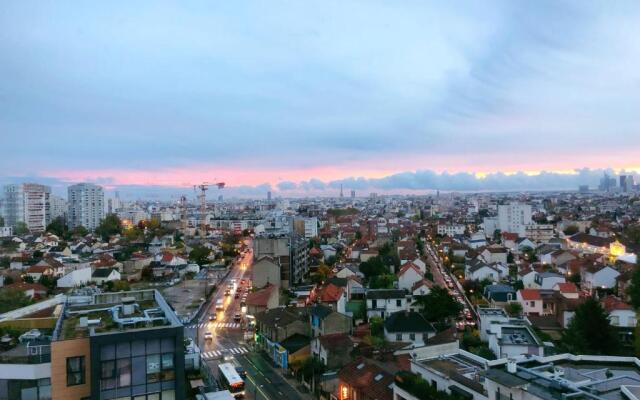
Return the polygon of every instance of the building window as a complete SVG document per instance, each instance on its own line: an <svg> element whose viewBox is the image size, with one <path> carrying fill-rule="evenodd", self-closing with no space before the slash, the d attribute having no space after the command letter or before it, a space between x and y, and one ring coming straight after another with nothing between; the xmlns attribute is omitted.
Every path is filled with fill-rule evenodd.
<svg viewBox="0 0 640 400"><path fill-rule="evenodd" d="M70 357L66 359L67 379L67 386L71 386L83 384L85 383L85 356L79 356L77 357Z"/></svg>
<svg viewBox="0 0 640 400"><path fill-rule="evenodd" d="M397 341L401 341L402 339L402 334L398 333L397 335L396 333L396 339Z"/></svg>
<svg viewBox="0 0 640 400"><path fill-rule="evenodd" d="M101 364L101 390L116 389L116 361L103 361Z"/></svg>
<svg viewBox="0 0 640 400"><path fill-rule="evenodd" d="M161 365L159 353L154 355L147 355L146 360L146 365L147 383L151 383L158 382L160 378Z"/></svg>
<svg viewBox="0 0 640 400"><path fill-rule="evenodd" d="M409 334L410 340L414 341L416 337L415 334L416 333L411 333Z"/></svg>
<svg viewBox="0 0 640 400"><path fill-rule="evenodd" d="M402 305L402 301L401 299L397 299L396 301L396 305L397 307L401 307Z"/></svg>

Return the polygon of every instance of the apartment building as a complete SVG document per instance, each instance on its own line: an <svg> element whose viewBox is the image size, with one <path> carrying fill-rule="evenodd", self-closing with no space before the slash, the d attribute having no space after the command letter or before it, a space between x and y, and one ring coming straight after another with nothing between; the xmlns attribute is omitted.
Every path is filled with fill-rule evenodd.
<svg viewBox="0 0 640 400"><path fill-rule="evenodd" d="M70 228L82 226L91 231L95 230L99 226L100 222L104 217L104 193L102 187L88 183L82 183L73 185L68 188L68 224Z"/></svg>
<svg viewBox="0 0 640 400"><path fill-rule="evenodd" d="M61 217L66 219L66 216L68 211L68 207L67 203L65 199L59 196L51 194L50 197L50 222L57 218Z"/></svg>
<svg viewBox="0 0 640 400"><path fill-rule="evenodd" d="M257 260L265 256L271 257L280 267L281 281L281 287L286 288L302 282L305 276L308 272L308 243L304 236L293 234L283 234L279 235L268 235L256 237L253 242L254 247L253 250L254 259Z"/></svg>
<svg viewBox="0 0 640 400"><path fill-rule="evenodd" d="M516 233L523 238L526 234L526 227L532 223L532 208L530 204L514 203L510 203L503 205L498 205L498 224L497 228L502 232ZM490 235L492 232L488 232Z"/></svg>
<svg viewBox="0 0 640 400"><path fill-rule="evenodd" d="M36 233L44 231L47 225L50 221L50 196L51 191L50 187L44 185L29 183L13 184L4 186L3 216L5 220L5 224L14 228L20 223L24 223L30 231Z"/></svg>

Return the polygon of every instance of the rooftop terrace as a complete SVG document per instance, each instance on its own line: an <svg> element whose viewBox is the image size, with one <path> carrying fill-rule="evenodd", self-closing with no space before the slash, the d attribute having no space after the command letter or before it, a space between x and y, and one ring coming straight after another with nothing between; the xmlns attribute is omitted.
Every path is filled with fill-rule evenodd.
<svg viewBox="0 0 640 400"><path fill-rule="evenodd" d="M86 337L96 335L135 330L151 329L160 327L181 326L179 321L162 296L155 290L143 290L137 291L97 294L91 297L89 303L74 304L71 296L65 307L64 312L54 334L54 340L65 340Z"/></svg>

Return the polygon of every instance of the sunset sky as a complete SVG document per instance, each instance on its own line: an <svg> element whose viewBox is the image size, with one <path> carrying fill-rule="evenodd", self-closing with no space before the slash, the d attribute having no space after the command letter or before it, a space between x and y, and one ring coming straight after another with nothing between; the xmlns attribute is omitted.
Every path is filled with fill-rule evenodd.
<svg viewBox="0 0 640 400"><path fill-rule="evenodd" d="M282 195L333 194L339 186L367 191L480 190L575 188L579 183L596 184L604 169L640 172L640 2L484 1L316 1L37 2L3 1L0 19L0 183L29 180L63 186L71 182L92 181L114 189L149 187L173 191L204 181L226 181L232 194L251 196L271 190Z"/></svg>

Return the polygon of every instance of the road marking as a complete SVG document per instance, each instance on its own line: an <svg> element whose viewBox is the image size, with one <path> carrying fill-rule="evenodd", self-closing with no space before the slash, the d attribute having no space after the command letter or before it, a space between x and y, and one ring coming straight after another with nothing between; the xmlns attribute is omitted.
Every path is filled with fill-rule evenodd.
<svg viewBox="0 0 640 400"><path fill-rule="evenodd" d="M272 383L270 379L267 377L265 377L265 379L268 383Z"/></svg>

